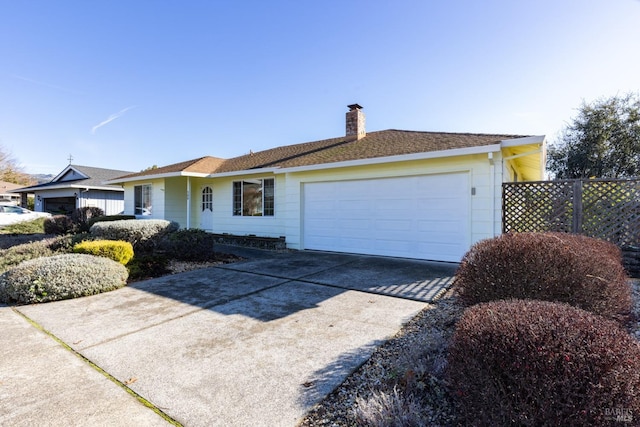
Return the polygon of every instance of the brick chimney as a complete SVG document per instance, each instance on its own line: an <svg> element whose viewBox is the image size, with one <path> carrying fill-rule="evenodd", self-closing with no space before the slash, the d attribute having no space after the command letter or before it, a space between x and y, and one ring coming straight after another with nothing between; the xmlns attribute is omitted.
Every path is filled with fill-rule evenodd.
<svg viewBox="0 0 640 427"><path fill-rule="evenodd" d="M366 136L365 125L365 116L362 111L362 106L356 104L347 105L350 110L346 113L346 137L355 136L358 140Z"/></svg>

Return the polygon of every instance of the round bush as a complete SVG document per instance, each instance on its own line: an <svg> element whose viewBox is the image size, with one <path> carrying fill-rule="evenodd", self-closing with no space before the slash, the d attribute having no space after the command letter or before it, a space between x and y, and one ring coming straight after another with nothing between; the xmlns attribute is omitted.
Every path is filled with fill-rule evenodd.
<svg viewBox="0 0 640 427"><path fill-rule="evenodd" d="M636 420L640 415L640 344L615 322L566 304L528 300L510 300L479 304L467 309L458 322L450 345L447 369L452 393L458 397L460 424L465 425L575 425L596 426L613 425L612 413L624 411Z"/></svg>
<svg viewBox="0 0 640 427"><path fill-rule="evenodd" d="M74 253L82 253L109 258L125 266L133 258L134 254L133 247L129 242L105 240L95 240L93 241L84 241L74 245L73 250Z"/></svg>
<svg viewBox="0 0 640 427"><path fill-rule="evenodd" d="M26 261L0 275L0 295L7 303L23 303L27 304L67 299L96 294L116 289L125 285L128 277L128 271L123 265L107 258L84 254L63 254L50 257L39 258Z"/></svg>
<svg viewBox="0 0 640 427"><path fill-rule="evenodd" d="M177 231L179 227L178 223L172 221L162 220L139 220L121 220L106 222L97 222L91 226L90 231L92 237L107 240L120 240L128 242L132 244L135 252L149 252L154 250L162 238L168 234Z"/></svg>
<svg viewBox="0 0 640 427"><path fill-rule="evenodd" d="M93 217L87 220L87 225L89 230L94 223L98 222L102 222L113 221L121 220L136 219L135 215L109 215L107 216L99 216Z"/></svg>
<svg viewBox="0 0 640 427"><path fill-rule="evenodd" d="M465 305L504 299L532 299L563 302L607 317L623 319L630 311L632 299L631 288L621 260L620 251L612 244L587 237L560 233L517 233L502 235L493 239L489 239L476 243L463 258L454 279L454 288Z"/></svg>
<svg viewBox="0 0 640 427"><path fill-rule="evenodd" d="M71 219L74 225L77 232L88 232L90 227L89 222L92 218L104 216L104 212L101 208L97 207L82 207L74 210L71 215Z"/></svg>
<svg viewBox="0 0 640 427"><path fill-rule="evenodd" d="M68 234L72 233L74 229L74 225L70 217L66 215L56 215L49 217L45 218L43 226L46 234L52 234L61 235Z"/></svg>

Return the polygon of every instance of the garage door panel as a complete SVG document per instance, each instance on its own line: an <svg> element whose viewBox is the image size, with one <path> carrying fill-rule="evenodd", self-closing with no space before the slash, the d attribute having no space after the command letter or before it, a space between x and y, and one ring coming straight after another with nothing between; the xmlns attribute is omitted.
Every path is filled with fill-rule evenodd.
<svg viewBox="0 0 640 427"><path fill-rule="evenodd" d="M303 236L305 249L313 249L452 261L459 261L469 245L469 216L470 194L467 173L431 175L401 178L388 178L336 183L306 183L304 189L304 205Z"/></svg>
<svg viewBox="0 0 640 427"><path fill-rule="evenodd" d="M350 220L341 220L336 223L336 227L343 230L342 235L354 235L357 233L361 236L360 231L364 231L364 235L369 232L371 226L370 222L366 221Z"/></svg>
<svg viewBox="0 0 640 427"><path fill-rule="evenodd" d="M431 221L419 221L417 227L417 231L423 233L429 233L431 234L439 232L443 232L452 233L457 236L456 241L460 240L464 237L463 230L460 229L459 221L451 220L447 221L441 221L437 222Z"/></svg>
<svg viewBox="0 0 640 427"><path fill-rule="evenodd" d="M388 218L388 215L399 215L410 214L418 209L415 202L409 203L408 202L392 200L393 201L380 201L377 205L374 210L371 211L371 216L378 218ZM415 218L411 214L408 218Z"/></svg>
<svg viewBox="0 0 640 427"><path fill-rule="evenodd" d="M393 254L394 256L398 256L397 254L405 253L410 250L413 245L406 241L392 240L376 240L373 246L374 250L374 255L380 255Z"/></svg>
<svg viewBox="0 0 640 427"><path fill-rule="evenodd" d="M375 227L382 233L389 232L393 233L394 232L406 231L411 232L413 229L413 221L400 219L396 220L381 220L379 219L375 221Z"/></svg>

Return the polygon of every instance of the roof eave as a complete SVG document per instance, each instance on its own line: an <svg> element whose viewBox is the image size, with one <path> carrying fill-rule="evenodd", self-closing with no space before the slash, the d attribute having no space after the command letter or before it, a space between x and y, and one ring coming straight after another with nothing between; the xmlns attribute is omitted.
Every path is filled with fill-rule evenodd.
<svg viewBox="0 0 640 427"><path fill-rule="evenodd" d="M528 181L536 181L543 180L545 171L546 161L546 138L543 134L542 136L535 136L503 141L502 147L509 150L502 154L511 153L503 157L504 160L512 160L517 164L523 180Z"/></svg>
<svg viewBox="0 0 640 427"><path fill-rule="evenodd" d="M210 176L212 174L206 173L193 172L183 171L179 171L177 172L172 172L157 174L141 175L129 177L120 178L116 178L111 180L105 181L105 184L117 185L131 182L144 181L159 179L171 178L178 177L201 177L201 178Z"/></svg>
<svg viewBox="0 0 640 427"><path fill-rule="evenodd" d="M243 175L252 175L270 173L276 174L280 170L282 170L278 167L270 167L266 168L258 168L245 170L233 171L218 173L214 173L207 176L207 177L214 178L231 177Z"/></svg>
<svg viewBox="0 0 640 427"><path fill-rule="evenodd" d="M326 169L361 166L408 161L434 159L447 157L480 154L500 151L501 144L492 144L490 145L451 149L428 152L424 152L400 155L346 161L285 168L281 168L275 173L284 173L314 171Z"/></svg>
<svg viewBox="0 0 640 427"><path fill-rule="evenodd" d="M73 170L82 176L86 178L90 178L87 175L72 165L71 164L66 167L57 175L49 182L55 182L59 179L63 177L69 170Z"/></svg>
<svg viewBox="0 0 640 427"><path fill-rule="evenodd" d="M74 185L65 185L61 183L58 185L54 185L38 187L37 186L31 187L24 187L19 189L11 190L9 192L18 193L34 193L40 191L56 190L73 188L76 189L107 190L108 191L123 191L122 189L117 187L105 185L82 185L78 184Z"/></svg>
<svg viewBox="0 0 640 427"><path fill-rule="evenodd" d="M540 144L546 144L546 139L545 135L536 135L534 136L530 136L511 139L503 140L500 142L501 148L506 148L525 145Z"/></svg>

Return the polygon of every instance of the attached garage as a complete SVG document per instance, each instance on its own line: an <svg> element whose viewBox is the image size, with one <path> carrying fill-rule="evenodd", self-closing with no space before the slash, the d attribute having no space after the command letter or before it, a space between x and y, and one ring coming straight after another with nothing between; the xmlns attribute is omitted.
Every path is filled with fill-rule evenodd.
<svg viewBox="0 0 640 427"><path fill-rule="evenodd" d="M501 183L513 180L535 181L543 179L546 160L545 136L411 131L393 129L371 132L365 130L365 118L360 105L352 104L346 114L345 136L276 147L227 159L207 156L125 176L106 182L125 189L125 213L134 213L136 187L149 184L155 199L153 217L175 221L187 228L197 224L215 233L245 236L284 238L289 250L317 250L455 262L459 262L474 243L499 235L501 228ZM252 189L251 199L257 208L251 213L242 209L245 183ZM210 187L211 210L201 209L201 198L192 196ZM274 182L269 188L255 183Z"/></svg>
<svg viewBox="0 0 640 427"><path fill-rule="evenodd" d="M471 241L470 232L470 194L469 173L452 173L446 174L328 182L312 182L303 184L303 249L321 250L458 262L468 249Z"/></svg>

